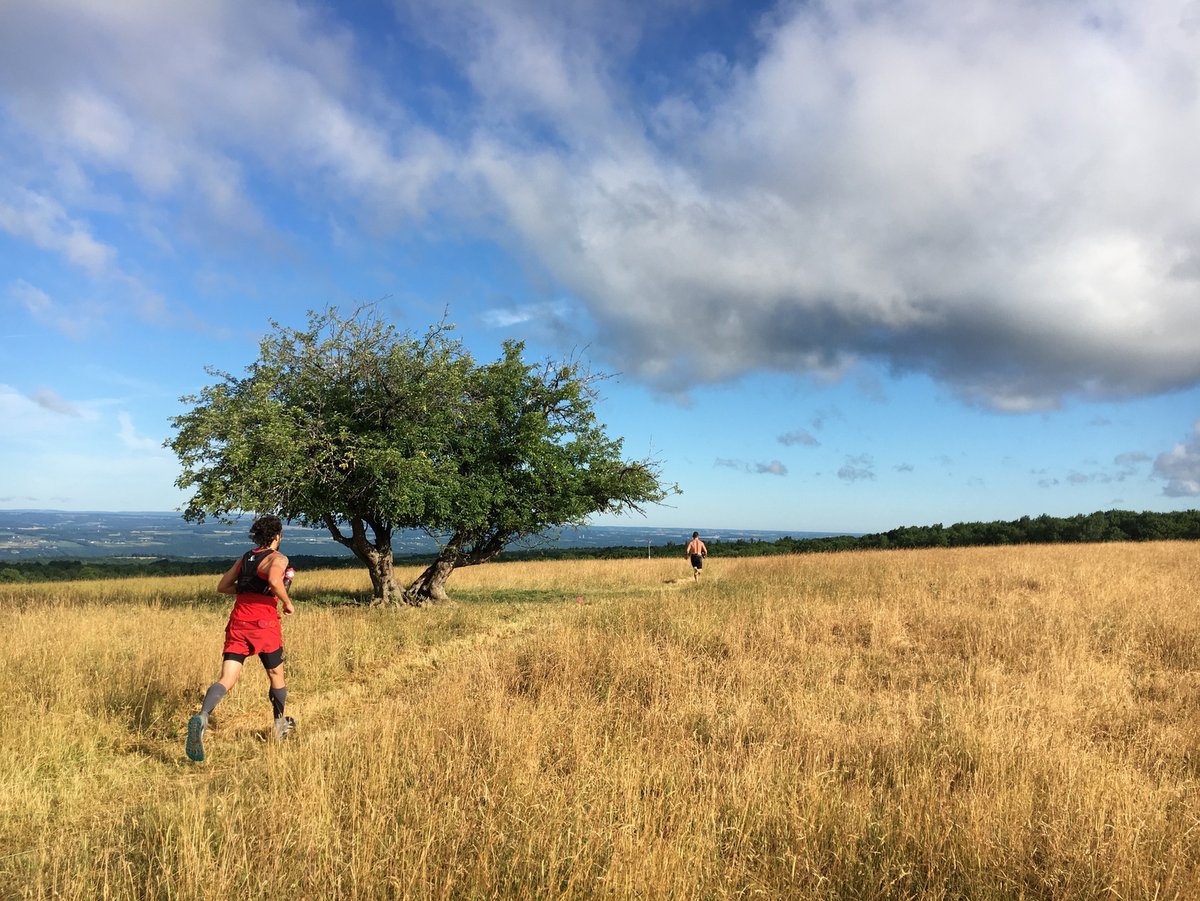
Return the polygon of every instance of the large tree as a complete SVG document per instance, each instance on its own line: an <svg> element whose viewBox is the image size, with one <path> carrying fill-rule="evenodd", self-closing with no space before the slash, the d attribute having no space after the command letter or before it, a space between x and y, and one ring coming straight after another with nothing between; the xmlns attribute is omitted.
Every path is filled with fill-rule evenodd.
<svg viewBox="0 0 1200 901"><path fill-rule="evenodd" d="M456 567L490 561L508 544L558 526L583 523L594 513L636 511L676 490L663 485L653 460L623 460L621 440L609 438L593 412L599 380L578 361L527 364L521 343L507 342L498 361L479 365L441 322L419 336L398 331L367 306L344 318L334 309L309 313L306 329L284 328L275 323L260 344L259 357L241 377L210 369L217 382L182 400L192 408L171 421L178 434L167 442L184 465L178 486L193 493L183 514L190 521L246 511L275 512L289 521L322 526L367 566L376 603L445 601L445 581ZM404 589L395 582L392 534L402 528L422 528L439 541L438 558Z"/></svg>

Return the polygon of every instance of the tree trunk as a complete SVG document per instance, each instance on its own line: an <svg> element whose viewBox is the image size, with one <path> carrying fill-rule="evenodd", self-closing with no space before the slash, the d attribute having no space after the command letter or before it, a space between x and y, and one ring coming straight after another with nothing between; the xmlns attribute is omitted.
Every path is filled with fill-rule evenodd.
<svg viewBox="0 0 1200 901"><path fill-rule="evenodd" d="M371 579L373 592L371 606L391 606L403 601L411 603L406 593L402 591L395 581L394 560L391 544L391 528L385 525L373 522L369 523L375 536L374 544L369 540L366 533L366 522L361 518L350 519L351 536L343 535L332 516L325 516L325 524L332 537L341 544L350 549L367 568Z"/></svg>
<svg viewBox="0 0 1200 901"><path fill-rule="evenodd" d="M451 600L445 589L445 584L456 565L454 557L443 555L436 560L411 583L404 592L406 601L417 606L427 603L445 603Z"/></svg>
<svg viewBox="0 0 1200 901"><path fill-rule="evenodd" d="M373 594L372 599L372 606L391 606L405 600L404 596L395 580L394 561L390 548L386 554L375 554L374 559L366 561L372 583Z"/></svg>
<svg viewBox="0 0 1200 901"><path fill-rule="evenodd" d="M442 548L437 559L404 590L405 601L418 607L427 603L446 603L452 601L444 586L455 568L485 563L495 558L504 545L506 533L496 532L481 535L477 533L456 531Z"/></svg>

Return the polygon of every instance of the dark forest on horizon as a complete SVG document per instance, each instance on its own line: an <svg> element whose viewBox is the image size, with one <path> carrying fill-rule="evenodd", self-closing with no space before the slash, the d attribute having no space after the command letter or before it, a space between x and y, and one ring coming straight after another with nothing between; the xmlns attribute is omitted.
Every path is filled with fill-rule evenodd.
<svg viewBox="0 0 1200 901"><path fill-rule="evenodd" d="M907 526L878 533L799 539L784 537L774 541L708 541L710 557L729 557L897 549L1200 539L1200 509L1166 513L1108 510L1068 517L1026 516L1014 521L968 522L951 525ZM14 583L222 573L228 565L227 558L130 560L123 558L81 560L66 558L9 562L0 560L0 583ZM683 556L683 543L649 547L548 547L505 551L497 561L662 558ZM355 558L289 555L296 569L356 568L363 565ZM433 558L430 553L395 557L397 565L424 565Z"/></svg>

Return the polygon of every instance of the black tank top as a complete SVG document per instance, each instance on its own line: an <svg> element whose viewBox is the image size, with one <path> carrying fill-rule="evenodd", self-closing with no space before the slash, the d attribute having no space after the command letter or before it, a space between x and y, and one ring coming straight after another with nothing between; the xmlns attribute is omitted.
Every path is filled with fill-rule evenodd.
<svg viewBox="0 0 1200 901"><path fill-rule="evenodd" d="M249 593L273 596L273 591L268 581L258 574L258 568L262 561L276 552L270 548L263 549L259 548L246 552L241 558L241 568L236 583L236 592L240 594Z"/></svg>

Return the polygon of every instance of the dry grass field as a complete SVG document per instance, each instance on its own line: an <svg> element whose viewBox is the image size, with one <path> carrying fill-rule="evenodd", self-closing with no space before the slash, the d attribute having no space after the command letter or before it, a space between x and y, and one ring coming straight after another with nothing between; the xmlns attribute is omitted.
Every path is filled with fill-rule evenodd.
<svg viewBox="0 0 1200 901"><path fill-rule="evenodd" d="M349 604L367 589L365 572L302 572L295 585L299 614L285 622L291 713L299 730L283 744L268 741L267 681L256 662L215 714L204 764L183 756L186 721L218 669L227 600L212 592L216 577L0 587L0 897L85 899L388 898L1200 899L1200 547L1189 543L861 553L753 559L714 559L694 585L685 560L498 564L457 572L449 584L459 603L436 609L384 611Z"/></svg>

